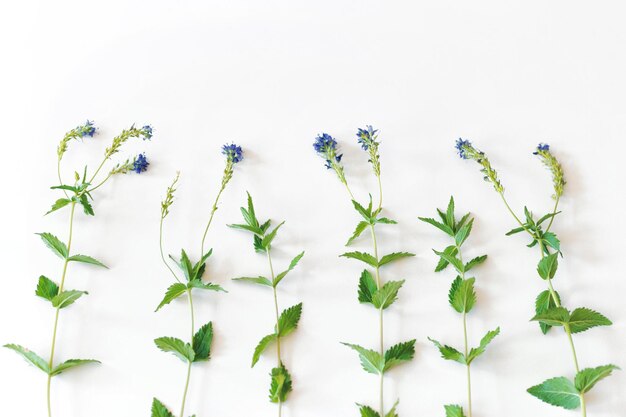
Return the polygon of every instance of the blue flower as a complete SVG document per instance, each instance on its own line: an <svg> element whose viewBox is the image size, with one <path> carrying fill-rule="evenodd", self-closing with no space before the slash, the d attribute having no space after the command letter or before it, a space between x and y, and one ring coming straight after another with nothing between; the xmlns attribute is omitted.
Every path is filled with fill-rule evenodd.
<svg viewBox="0 0 626 417"><path fill-rule="evenodd" d="M85 124L76 128L81 137L87 137L85 136L93 137L96 131L96 129L93 121L87 120Z"/></svg>
<svg viewBox="0 0 626 417"><path fill-rule="evenodd" d="M313 147L316 152L322 154L326 154L330 150L337 150L337 142L333 137L326 133L322 133L316 137Z"/></svg>
<svg viewBox="0 0 626 417"><path fill-rule="evenodd" d="M460 158L464 159L468 159L468 155L466 153L465 147L472 147L472 145L470 141L459 138L456 142L455 146L458 151L459 155Z"/></svg>
<svg viewBox="0 0 626 417"><path fill-rule="evenodd" d="M366 125L366 128L364 129L359 128L357 134L358 142L361 146L363 150L367 150L375 142L377 130L373 129L372 125Z"/></svg>
<svg viewBox="0 0 626 417"><path fill-rule="evenodd" d="M149 164L149 163L145 155L145 153L144 153L137 155L137 156L133 162L133 166L132 170L138 174L139 174L146 171Z"/></svg>
<svg viewBox="0 0 626 417"><path fill-rule="evenodd" d="M547 152L551 149L550 148L549 144L541 143L537 146L535 153L534 151L533 154L536 155L541 151L546 152Z"/></svg>
<svg viewBox="0 0 626 417"><path fill-rule="evenodd" d="M240 162L243 158L243 152L241 147L231 143L230 145L228 144L223 145L222 150L222 154L226 155L228 161L233 162L231 163L236 163Z"/></svg>
<svg viewBox="0 0 626 417"><path fill-rule="evenodd" d="M152 138L153 134L153 130L152 126L148 125L144 125L140 130L141 133L143 137L143 140L149 140Z"/></svg>

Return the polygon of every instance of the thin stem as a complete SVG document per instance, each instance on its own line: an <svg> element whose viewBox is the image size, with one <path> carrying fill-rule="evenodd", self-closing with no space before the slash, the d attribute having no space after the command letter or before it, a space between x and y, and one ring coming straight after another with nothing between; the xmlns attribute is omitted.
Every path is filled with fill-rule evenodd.
<svg viewBox="0 0 626 417"><path fill-rule="evenodd" d="M49 368L52 369L53 367L55 350L60 307L56 307L53 331L50 354L48 364ZM71 206L69 229L69 233L67 247L68 254L70 253L73 233L73 225L76 203L72 201ZM64 262L59 289L59 293L63 292L69 260L66 258ZM47 384L47 400L48 416L51 417L51 405L50 388L52 375L48 375Z"/></svg>
<svg viewBox="0 0 626 417"><path fill-rule="evenodd" d="M167 268L171 273L176 280L176 281L180 283L181 282L177 275L167 262L164 256L163 247L163 227L164 219L163 214L161 217L159 231L159 244L160 254L162 261Z"/></svg>
<svg viewBox="0 0 626 417"><path fill-rule="evenodd" d="M59 158L57 162L57 174L59 182L59 185L63 185L62 177L61 172L61 159ZM66 198L69 198L69 196L66 190L62 190Z"/></svg>
<svg viewBox="0 0 626 417"><path fill-rule="evenodd" d="M186 382L184 390L180 415L182 417L184 416L184 411L186 398L188 390L190 380L191 368L192 363L190 360L188 363L187 371Z"/></svg>
<svg viewBox="0 0 626 417"><path fill-rule="evenodd" d="M355 200L355 199L352 192L351 191L346 181L344 184L346 188L348 193L349 193L351 200Z"/></svg>
<svg viewBox="0 0 626 417"><path fill-rule="evenodd" d="M468 417L472 417L472 406L471 383L471 373L470 364L467 364L466 367L467 388L468 406ZM462 319L463 324L464 344L464 354L466 358L468 357L469 347L468 341L467 322L467 312L463 312ZM463 259L462 253L460 245L456 245L458 256L462 264L464 264ZM461 271L461 278L465 281L465 271Z"/></svg>
<svg viewBox="0 0 626 417"><path fill-rule="evenodd" d="M546 229L546 233L549 231L553 223L558 207L559 201L560 201L560 197L557 197L555 200L555 204L553 210L552 209L553 216L552 216Z"/></svg>
<svg viewBox="0 0 626 417"><path fill-rule="evenodd" d="M382 306L379 311L379 352L382 358L384 354L384 332L383 309ZM381 371L379 386L379 411L381 416L384 416L384 387L383 383L384 375ZM370 225L370 227L373 245L374 255L377 265L379 260L378 253L378 248L376 235L374 225ZM376 266L375 273L377 288L380 290L382 282L381 281L379 266Z"/></svg>
<svg viewBox="0 0 626 417"><path fill-rule="evenodd" d="M211 210L210 216L203 235L201 243L201 249L200 256L202 257L204 254L204 249L205 241L208 231L213 219L215 213L217 209L217 205L219 201L221 195L224 190L224 186L223 185L217 195Z"/></svg>
<svg viewBox="0 0 626 417"><path fill-rule="evenodd" d="M379 192L379 200L378 209L379 211L382 207L383 197L383 193L381 180L381 176L379 175L377 175L378 184Z"/></svg>
<svg viewBox="0 0 626 417"><path fill-rule="evenodd" d="M183 395L181 409L180 413L180 417L184 417L184 412L186 399L189 385L190 381L191 369L192 362L189 360L186 379ZM195 332L195 319L193 301L191 289L188 289L187 291L190 308L191 324L191 342L193 345L193 340Z"/></svg>
<svg viewBox="0 0 626 417"><path fill-rule="evenodd" d="M88 190L88 192L92 192L103 185L105 183L111 178L112 174L110 173L109 173L106 178L97 185L94 187Z"/></svg>
<svg viewBox="0 0 626 417"><path fill-rule="evenodd" d="M277 354L277 368L282 366L281 352L280 337L277 336L280 332L279 323L279 316L280 318L278 303L277 293L276 286L273 286L273 295L275 312L276 324L276 330L277 338L276 336ZM266 250L270 273L272 282L274 282L275 276L271 255L271 250L268 246L267 252ZM282 413L282 402L279 398L278 403L278 416L281 417Z"/></svg>

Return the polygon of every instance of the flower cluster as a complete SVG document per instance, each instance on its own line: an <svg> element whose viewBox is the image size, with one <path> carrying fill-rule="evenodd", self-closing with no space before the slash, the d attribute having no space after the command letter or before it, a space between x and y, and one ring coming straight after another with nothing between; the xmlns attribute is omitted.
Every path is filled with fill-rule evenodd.
<svg viewBox="0 0 626 417"><path fill-rule="evenodd" d="M533 154L538 156L546 167L551 171L552 175L554 189L554 193L553 197L555 200L561 197L566 183L562 167L558 160L554 157L550 151L550 147L548 144L540 143L537 147Z"/></svg>
<svg viewBox="0 0 626 417"><path fill-rule="evenodd" d="M365 129L359 128L357 134L357 142L361 145L362 149L368 152L370 157L369 161L372 165L375 174L378 178L380 175L380 165L378 148L380 143L377 140L378 136L377 134L378 130L374 129L371 125L367 125Z"/></svg>
<svg viewBox="0 0 626 417"><path fill-rule="evenodd" d="M485 181L491 182L498 193L504 193L504 188L499 179L496 171L492 167L488 159L484 153L473 146L470 141L459 138L456 142L455 148L457 149L460 158L473 160L477 162L482 166L481 171L485 176L484 177Z"/></svg>
<svg viewBox="0 0 626 417"><path fill-rule="evenodd" d="M241 147L232 143L223 145L222 150L222 154L226 155L228 161L234 163L240 162L243 158L243 152Z"/></svg>
<svg viewBox="0 0 626 417"><path fill-rule="evenodd" d="M96 134L96 128L93 121L87 120L84 124L76 127L65 134L58 147L57 152L58 160L61 160L63 155L67 150L69 141L75 139L79 139L83 138L87 136L92 137Z"/></svg>
<svg viewBox="0 0 626 417"><path fill-rule="evenodd" d="M325 165L327 169L333 169L336 173L343 184L346 184L346 180L341 162L343 154L338 154L338 148L337 141L330 135L326 133L322 133L317 136L313 144L313 147L316 153L326 161Z"/></svg>
<svg viewBox="0 0 626 417"><path fill-rule="evenodd" d="M123 130L121 134L115 137L112 142L111 146L105 149L105 158L109 158L113 155L118 152L122 145L131 138L141 138L144 140L150 140L153 135L153 129L150 125L146 125L141 128L137 128L133 125L130 129Z"/></svg>
<svg viewBox="0 0 626 417"><path fill-rule="evenodd" d="M149 164L145 155L145 153L142 153L137 155L133 162L133 171L139 174L146 171Z"/></svg>

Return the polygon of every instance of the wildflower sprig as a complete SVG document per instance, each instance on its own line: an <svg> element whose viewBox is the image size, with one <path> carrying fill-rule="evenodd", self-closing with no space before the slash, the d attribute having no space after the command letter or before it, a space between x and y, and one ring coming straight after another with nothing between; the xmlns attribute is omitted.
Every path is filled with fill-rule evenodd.
<svg viewBox="0 0 626 417"><path fill-rule="evenodd" d="M164 198L161 202L161 215L159 227L159 246L161 260L175 281L167 289L163 298L156 308L156 312L181 296L186 296L189 304L190 312L190 325L191 329L189 343L175 337L160 337L154 340L157 347L161 350L172 354L187 364L187 370L179 416L184 417L184 413L191 374L192 364L200 362L205 362L210 359L213 336L213 325L210 321L202 326L196 332L193 298L194 290L221 292L226 292L220 285L209 282L204 279L207 262L212 253L212 249L204 252L204 243L221 195L233 174L233 165L237 163L243 159L243 153L240 147L233 145L238 151L238 156L235 161L232 155L226 154L226 168L202 238L202 249L200 253L200 258L197 262L193 262L187 252L182 248L179 259L169 256L180 272L176 273L170 265L164 255L163 244L163 225L175 200L175 194L180 176L179 171L172 182L168 187ZM158 398L152 398L151 417L174 417L173 413Z"/></svg>
<svg viewBox="0 0 626 417"><path fill-rule="evenodd" d="M450 264L456 273L456 277L453 281L448 295L448 299L451 306L455 311L462 315L464 347L462 351L441 343L434 339L429 338L441 353L443 359L455 361L466 366L467 390L467 416L472 417L471 365L475 359L484 353L488 345L500 332L499 327L494 330L488 331L480 341L479 346L470 349L468 344L467 315L473 308L476 302L476 295L474 287L475 277L467 277L467 273L475 267L481 264L487 259L487 255L477 256L467 262L464 262L461 248L471 233L473 226L473 220L468 212L460 220L456 220L454 200L452 196L445 212L437 209L441 222L431 218L419 217L420 220L434 226L453 239L453 243L441 251L433 250L439 259L435 272L444 271ZM465 417L463 406L452 404L444 406L448 417Z"/></svg>
<svg viewBox="0 0 626 417"><path fill-rule="evenodd" d="M72 140L94 136L96 129L92 121L88 121L83 125L79 126L66 133L57 148L57 176L60 183L49 188L62 191L65 196L56 200L46 214L50 214L69 206L69 227L67 240L63 241L53 234L48 232L38 233L44 244L57 256L62 259L62 268L59 283L43 275L39 277L35 294L49 303L54 310L54 321L50 352L47 360L20 345L14 344L4 345L19 354L28 362L44 372L47 376L46 400L48 417L52 416L51 395L51 384L52 378L73 368L86 364L100 362L93 359L69 359L58 364L55 360L55 354L57 342L57 332L61 310L71 306L83 296L88 294L87 291L67 289L66 285L70 264L75 262L88 264L99 267L108 268L102 262L90 256L74 253L73 249L74 227L74 222L77 205L82 207L85 214L89 216L94 216L93 202L93 192L109 179L110 175L99 182L96 186L92 186L98 179L98 174L109 158L103 160L93 174L89 175L87 165L82 170L82 175L74 171L74 181L69 184L62 182L61 163L63 156L68 151L68 143Z"/></svg>
<svg viewBox="0 0 626 417"><path fill-rule="evenodd" d="M245 224L230 224L229 227L250 232L253 236L253 245L255 252L265 254L267 258L270 273L269 277L262 276L233 278L234 280L272 288L276 319L273 331L261 339L253 353L251 367L255 366L263 353L271 345L276 344L277 365L270 372L271 379L269 395L270 401L278 404L278 416L282 416L282 405L287 399L288 394L292 391L292 378L283 361L281 354L281 340L296 330L302 313L302 302L286 309L279 313L277 290L278 286L290 271L294 269L304 255L303 251L293 258L287 269L275 275L271 253L272 245L278 231L285 222L280 223L271 230L271 219L261 223L257 217L252 198L248 192L247 197L247 208L241 207L241 211Z"/></svg>
<svg viewBox="0 0 626 417"><path fill-rule="evenodd" d="M379 341L377 349L368 349L356 344L342 343L357 352L362 366L365 371L379 376L379 386L378 411L366 405L358 404L362 417L397 417L397 401L390 410L385 413L384 402L384 375L391 369L414 358L415 348L415 340L398 343L385 350L384 335L384 311L396 301L404 280L383 282L381 275L381 267L401 259L414 256L414 254L407 252L396 252L380 256L376 231L376 226L380 224L398 224L395 220L382 216L382 187L380 179L380 165L376 130L369 126L365 129L359 129L357 136L363 150L369 153L369 160L379 184L379 200L376 208L373 207L371 194L367 205L361 204L354 198L343 172L343 166L337 161L333 164L325 147L320 146L320 137L327 143L332 143L332 149L336 151L337 143L330 135L324 134L317 137L314 143L314 150L327 160L327 167L335 170L340 180L345 186L355 210L361 218L346 246L351 245L368 228L371 236L373 253L357 251L343 253L342 257L359 260L375 271L366 268L361 272L358 288L358 302L372 305L378 312L378 335Z"/></svg>
<svg viewBox="0 0 626 417"><path fill-rule="evenodd" d="M337 143L333 137L326 133L322 133L317 136L313 144L313 148L318 155L325 159L326 163L325 165L327 169L332 169L337 175L342 184L347 185L342 163L341 162L343 154L338 153L339 151Z"/></svg>
<svg viewBox="0 0 626 417"><path fill-rule="evenodd" d="M570 310L564 307L560 294L555 289L552 282L558 269L559 257L563 256L561 249L561 243L556 234L550 231L555 217L559 214L558 209L559 200L564 190L565 181L561 165L551 152L550 147L546 144L540 144L533 152L551 170L555 202L553 210L537 219L529 209L524 207L524 222L512 209L505 198L502 186L496 189L507 209L519 226L509 231L506 235L512 235L522 232L526 233L532 238L527 247L538 247L541 256L536 269L539 277L546 282L548 288L539 294L535 302L535 316L530 320L539 322L542 333L546 334L553 327L562 327L569 343L574 365L575 375L573 380L564 376L551 378L527 390L530 394L549 404L569 409L581 409L582 416L586 417L586 409L585 394L591 390L598 381L607 377L619 367L611 364L581 369L572 335L595 327L612 325L611 321L599 312L585 307L581 307ZM482 152L476 150L469 141L459 139L456 146L462 158L477 160L484 167L487 159ZM482 155L479 159L472 155ZM491 183L495 182L489 176Z"/></svg>

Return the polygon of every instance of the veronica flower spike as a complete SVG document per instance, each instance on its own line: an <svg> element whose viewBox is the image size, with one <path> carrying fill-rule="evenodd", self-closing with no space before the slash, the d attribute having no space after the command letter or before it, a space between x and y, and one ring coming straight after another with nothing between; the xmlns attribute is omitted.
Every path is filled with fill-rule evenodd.
<svg viewBox="0 0 626 417"><path fill-rule="evenodd" d="M208 282L203 279L206 267L206 263L213 250L204 251L204 243L215 212L222 194L233 175L234 165L242 160L243 154L241 147L234 145L224 145L222 153L226 156L225 167L217 196L212 207L210 217L203 234L201 243L202 249L197 262L193 263L186 251L182 248L180 258L176 259L170 255L171 259L180 272L176 273L164 256L163 243L163 226L173 204L177 185L179 180L178 172L173 181L166 191L165 197L161 204L161 215L159 227L159 246L161 260L174 281L167 289L164 297L157 307L156 312L181 296L187 296L190 312L190 339L187 343L177 337L160 337L154 340L157 347L164 352L171 353L188 365L184 386L179 416L184 417L187 395L189 387L192 367L194 363L207 362L210 358L213 335L213 325L210 321L202 326L196 332L193 298L193 290L204 290L220 292L226 292L221 286ZM158 398L153 398L151 413L151 417L174 417L173 413ZM226 150L231 148L234 153Z"/></svg>
<svg viewBox="0 0 626 417"><path fill-rule="evenodd" d="M581 369L573 338L573 334L585 331L598 326L607 326L613 323L601 313L589 308L581 307L570 310L566 308L560 294L555 289L553 283L558 267L559 257L563 257L561 243L556 234L551 229L555 217L559 214L558 205L566 183L561 165L553 154L549 145L543 143L538 145L533 152L550 171L552 176L554 206L551 211L537 219L528 208L524 207L524 220L516 214L505 198L504 189L484 152L479 151L467 140L459 139L456 143L456 148L461 158L473 160L479 163L487 181L492 184L504 203L505 207L519 226L508 232L508 236L523 232L527 234L531 240L527 247L538 247L540 257L537 267L538 276L547 284L547 289L540 293L535 302L535 316L530 320L538 322L542 333L546 334L554 327L561 327L566 335L571 352L575 374L573 379L564 376L554 377L528 389L530 394L549 404L569 409L580 408L583 417L587 416L585 394L591 390L597 382L609 376L617 367L611 364Z"/></svg>
<svg viewBox="0 0 626 417"><path fill-rule="evenodd" d="M327 168L333 169L348 192L351 201L360 219L352 236L348 239L347 246L353 243L368 228L371 235L373 253L355 251L345 253L340 256L361 261L374 271L367 268L361 272L358 288L358 302L369 304L377 311L378 321L378 345L376 349L368 349L356 344L348 343L343 344L357 352L366 372L378 375L378 412L367 405L359 405L361 415L368 417L397 417L396 409L398 402L393 405L389 411L385 413L384 400L384 376L390 369L413 359L415 350L415 339L399 343L385 350L384 329L384 311L396 301L399 291L404 284L404 280L384 282L381 275L381 267L403 258L415 256L408 252L394 252L380 257L376 228L377 224L396 224L397 222L381 215L382 211L382 187L380 179L381 168L379 159L377 130L368 125L365 129L358 129L357 141L367 153L379 186L379 198L378 207L374 210L371 195L368 204L360 204L354 197L348 185L341 163L341 158L336 158L338 146L336 140L327 134L318 135L313 146L315 151L326 160Z"/></svg>
<svg viewBox="0 0 626 417"><path fill-rule="evenodd" d="M130 171L129 161L115 165L103 180L99 180L99 174L113 155L106 154L96 170L90 175L86 164L81 175L74 170L73 181L67 183L63 180L61 163L70 141L95 136L96 128L93 122L88 120L85 124L70 130L61 140L57 148L57 176L58 184L49 188L63 192L63 197L57 199L46 214L69 208L69 216L67 240L63 241L49 232L38 233L44 243L54 254L62 259L60 278L58 283L42 274L39 278L35 294L49 303L54 310L54 322L48 360L44 359L36 353L16 344L7 344L6 347L15 351L30 363L47 375L46 398L48 417L52 416L51 386L52 378L73 368L87 364L100 362L93 359L70 359L60 363L55 362L56 347L58 343L57 332L61 311L70 306L88 293L82 290L66 289L71 264L77 262L106 268L105 264L90 256L73 253L74 223L77 207L81 207L85 215L94 217L93 199L94 191L103 185L115 174L126 173ZM118 150L125 141L120 139L139 135L138 131L131 128L113 139L113 142L119 141ZM145 165L142 171L146 169L148 162L143 155Z"/></svg>

